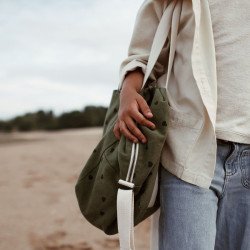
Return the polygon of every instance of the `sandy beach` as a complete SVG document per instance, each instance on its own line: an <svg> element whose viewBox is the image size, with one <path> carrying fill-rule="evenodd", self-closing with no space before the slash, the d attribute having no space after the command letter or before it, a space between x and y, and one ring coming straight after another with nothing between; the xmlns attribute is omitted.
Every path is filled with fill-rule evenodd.
<svg viewBox="0 0 250 250"><path fill-rule="evenodd" d="M0 195L1 199L0 208L0 250L92 250L119 249L118 235L108 236L85 220L80 212L75 195L74 186L78 176L87 159L101 137L101 128L86 129L66 130L55 132L30 132L24 133L16 132L8 134L0 134L0 166L1 170L0 181ZM145 250L149 249L149 239L150 221L149 218L135 227L135 242L137 250Z"/></svg>

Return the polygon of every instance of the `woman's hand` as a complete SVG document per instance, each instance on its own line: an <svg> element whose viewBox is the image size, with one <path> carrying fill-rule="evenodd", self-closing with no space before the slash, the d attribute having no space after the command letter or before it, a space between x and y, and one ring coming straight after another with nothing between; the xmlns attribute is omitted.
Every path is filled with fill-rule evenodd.
<svg viewBox="0 0 250 250"><path fill-rule="evenodd" d="M152 129L155 129L155 124L147 119L154 117L145 99L139 94L142 84L143 77L143 73L139 70L135 70L127 75L125 79L121 90L120 97L120 104L118 113L118 117L114 127L113 131L117 139L120 139L122 133L128 139L134 142L138 142L140 139L144 144L147 140L147 139L136 125L135 122L147 126Z"/></svg>

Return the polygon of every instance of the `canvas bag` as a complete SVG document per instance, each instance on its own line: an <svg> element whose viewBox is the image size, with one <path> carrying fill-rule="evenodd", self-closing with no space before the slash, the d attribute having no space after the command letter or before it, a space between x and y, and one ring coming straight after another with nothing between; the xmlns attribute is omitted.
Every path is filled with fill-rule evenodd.
<svg viewBox="0 0 250 250"><path fill-rule="evenodd" d="M109 107L104 121L102 138L93 151L82 170L75 186L76 197L81 211L83 215L91 224L100 229L109 235L119 233L120 241L120 249L125 250L135 249L134 242L134 226L141 222L155 212L160 207L159 197L158 180L160 155L165 141L168 122L168 101L166 93L166 88L157 86L157 83L148 83L147 80L155 64L168 35L170 37L168 45L170 46L166 87L168 83L173 61L175 49L174 46L177 34L177 28L171 26L172 22L176 22L180 11L175 9L176 1L173 1L164 12L157 29L151 49L142 87L140 93L146 100L154 116L150 119L156 126L156 130L152 130L137 123L138 127L149 141L145 144L141 143L134 143L127 139L122 135L120 141L114 136L113 129L119 108L119 102L120 86L113 92Z"/></svg>

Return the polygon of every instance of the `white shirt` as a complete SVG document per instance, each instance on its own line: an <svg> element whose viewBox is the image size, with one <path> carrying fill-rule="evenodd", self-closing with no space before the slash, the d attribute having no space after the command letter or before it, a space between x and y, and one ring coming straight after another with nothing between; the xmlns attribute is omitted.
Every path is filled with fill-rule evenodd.
<svg viewBox="0 0 250 250"><path fill-rule="evenodd" d="M208 0L211 13L214 36L217 65L218 91L216 129L217 138L234 141L242 143L250 143L250 25L250 1L246 0L237 1L217 0Z"/></svg>

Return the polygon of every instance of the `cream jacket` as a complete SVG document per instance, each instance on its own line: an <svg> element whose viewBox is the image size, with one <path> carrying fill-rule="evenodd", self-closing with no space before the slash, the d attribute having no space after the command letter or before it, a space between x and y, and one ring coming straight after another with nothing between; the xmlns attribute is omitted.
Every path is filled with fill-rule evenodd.
<svg viewBox="0 0 250 250"><path fill-rule="evenodd" d="M217 87L216 64L215 50L211 18L207 0L177 0L177 5L181 5L181 15L179 25L179 32L176 47L176 52L174 64L167 91L169 102L169 122L168 133L165 145L163 149L161 162L168 170L180 178L188 182L204 188L209 188L214 174L216 159L216 142L215 125L217 102ZM140 66L145 74L148 58L156 29L163 12L168 6L169 2L175 0L145 0L138 11L132 36L128 51L128 56L122 62L120 68L120 83L121 85L127 72ZM167 71L167 52L166 47L164 47L154 68L150 76L151 81L157 79L157 83L161 86L165 85L165 78Z"/></svg>
<svg viewBox="0 0 250 250"><path fill-rule="evenodd" d="M162 152L162 157L161 161L164 167L178 177L201 188L209 188L214 174L216 159L216 146L217 148L215 129L217 102L217 82L215 49L211 19L209 7L207 0L177 0L176 6L181 7L181 12L178 37L176 41L176 53L167 92L170 105L169 108L169 122L168 133L165 145ZM145 72L150 51L156 29L163 12L168 7L170 2L176 0L144 0L138 11L130 44L128 50L128 56L122 62L120 68L120 80L119 85L122 85L125 76L127 72L139 67ZM161 87L165 85L167 69L167 56L169 51L164 47L153 70L150 75L151 80L156 80ZM158 250L158 224L160 209L152 215L151 240L151 250Z"/></svg>

